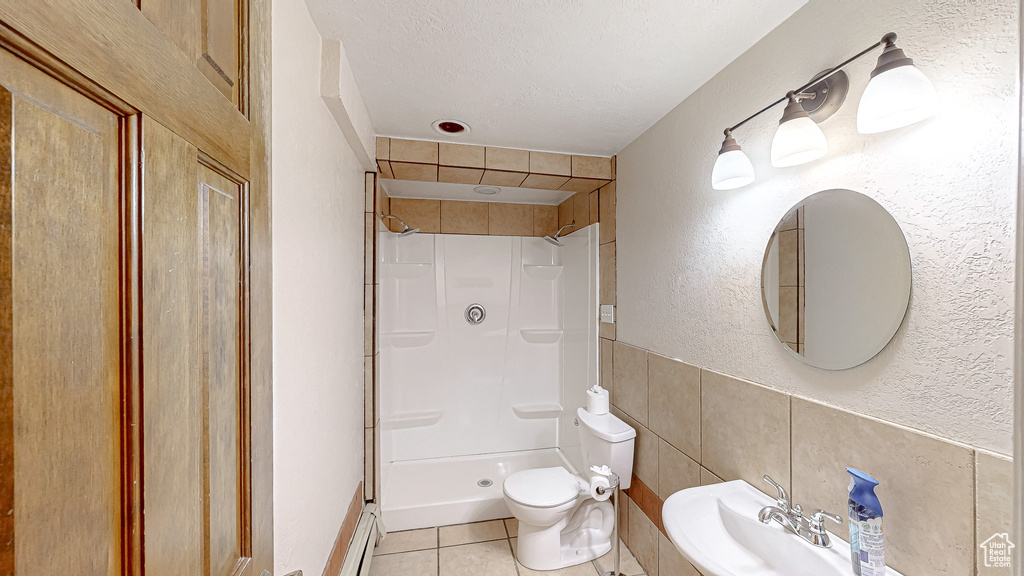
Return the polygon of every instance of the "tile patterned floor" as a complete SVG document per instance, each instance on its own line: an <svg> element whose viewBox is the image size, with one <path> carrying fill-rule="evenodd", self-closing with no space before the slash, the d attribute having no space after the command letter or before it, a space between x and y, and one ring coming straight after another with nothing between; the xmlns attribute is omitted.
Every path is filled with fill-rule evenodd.
<svg viewBox="0 0 1024 576"><path fill-rule="evenodd" d="M526 568L515 559L518 530L518 520L509 519L390 533L375 549L369 576L597 576L611 569L613 559L610 553L594 561L556 571L538 572ZM644 571L622 541L620 571L627 576L644 576Z"/></svg>

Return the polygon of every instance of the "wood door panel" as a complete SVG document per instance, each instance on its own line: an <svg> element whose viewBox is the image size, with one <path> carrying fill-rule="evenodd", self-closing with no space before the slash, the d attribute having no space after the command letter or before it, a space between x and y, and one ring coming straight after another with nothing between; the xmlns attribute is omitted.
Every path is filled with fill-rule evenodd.
<svg viewBox="0 0 1024 576"><path fill-rule="evenodd" d="M242 525L243 488L241 462L243 449L242 436L241 402L245 392L240 372L241 332L240 314L241 256L241 187L205 166L200 168L200 205L203 276L202 280L203 384L207 402L208 454L207 459L208 477L209 559L211 576L229 576L243 556Z"/></svg>
<svg viewBox="0 0 1024 576"><path fill-rule="evenodd" d="M3 431L5 459L13 456L13 468L5 468L3 496L14 500L5 516L3 534L14 536L0 547L0 572L7 574L54 574L69 571L89 576L121 573L121 409L120 176L120 121L114 114L5 52L0 52L0 140L4 179L0 187L0 291L7 299L1 319L4 338L0 355L3 421L11 427Z"/></svg>
<svg viewBox="0 0 1024 576"><path fill-rule="evenodd" d="M239 101L239 86L241 46L239 30L240 14L239 0L201 0L201 52L198 64L205 76L229 99L237 105Z"/></svg>
<svg viewBox="0 0 1024 576"><path fill-rule="evenodd" d="M251 125L240 111L237 102L233 103L214 87L197 67L195 60L187 55L131 2L116 0L71 1L67 0L0 0L0 35L9 46L23 36L144 113L154 118L244 178L249 178ZM12 27L17 33L2 29L3 25Z"/></svg>
<svg viewBox="0 0 1024 576"><path fill-rule="evenodd" d="M251 558L251 513L248 418L249 390L244 371L246 332L243 314L247 283L243 275L244 250L245 187L202 163L196 149L151 119L143 119L144 175L143 301L145 432L145 515L146 539L145 572L146 576L185 575L227 576L245 574Z"/></svg>
<svg viewBox="0 0 1024 576"><path fill-rule="evenodd" d="M203 397L200 379L199 324L201 306L199 220L196 197L198 166L196 149L157 123L146 118L142 123L145 201L143 256L143 298L145 383L144 388L144 497L146 545L145 568L146 576L194 576L204 573L204 536Z"/></svg>

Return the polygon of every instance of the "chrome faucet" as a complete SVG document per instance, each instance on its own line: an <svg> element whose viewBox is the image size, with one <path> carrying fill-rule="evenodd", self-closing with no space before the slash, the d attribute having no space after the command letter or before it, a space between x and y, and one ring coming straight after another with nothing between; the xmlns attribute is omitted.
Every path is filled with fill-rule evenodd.
<svg viewBox="0 0 1024 576"><path fill-rule="evenodd" d="M759 511L758 520L765 524L769 524L774 520L790 531L814 546L827 548L831 546L830 538L824 526L825 519L841 524L843 520L838 515L832 514L821 509L816 509L809 518L803 516L802 508L799 504L795 505L790 504L789 496L785 489L765 474L762 478L777 490L776 506L766 506Z"/></svg>

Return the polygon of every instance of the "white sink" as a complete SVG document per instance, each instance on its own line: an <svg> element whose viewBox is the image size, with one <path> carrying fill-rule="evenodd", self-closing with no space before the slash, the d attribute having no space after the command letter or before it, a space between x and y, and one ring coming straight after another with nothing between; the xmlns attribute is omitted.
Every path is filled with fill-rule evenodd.
<svg viewBox="0 0 1024 576"><path fill-rule="evenodd" d="M664 526L670 539L683 555L705 576L850 576L854 574L851 565L849 543L829 533L832 545L829 549L813 546L775 522L764 524L758 520L758 511L765 506L775 505L775 501L742 480L682 490L672 495L665 501L662 513ZM886 576L901 576L894 570L887 567ZM804 503L808 508L814 503Z"/></svg>

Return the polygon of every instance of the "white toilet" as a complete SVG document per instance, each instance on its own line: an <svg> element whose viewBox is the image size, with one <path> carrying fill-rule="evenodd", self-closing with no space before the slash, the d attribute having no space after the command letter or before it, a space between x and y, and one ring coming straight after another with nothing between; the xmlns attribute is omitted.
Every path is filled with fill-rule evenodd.
<svg viewBox="0 0 1024 576"><path fill-rule="evenodd" d="M530 469L511 474L503 483L504 498L513 515L519 520L517 558L525 566L533 570L554 570L582 563L602 556L611 549L611 537L615 521L612 501L595 501L590 494L590 467L606 465L620 477L620 489L630 488L636 431L612 414L594 415L579 407L578 418L584 469L577 476L562 467Z"/></svg>

